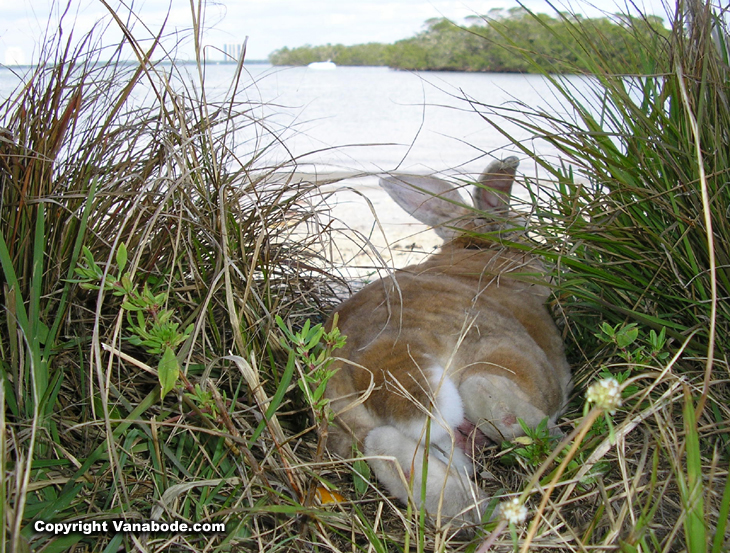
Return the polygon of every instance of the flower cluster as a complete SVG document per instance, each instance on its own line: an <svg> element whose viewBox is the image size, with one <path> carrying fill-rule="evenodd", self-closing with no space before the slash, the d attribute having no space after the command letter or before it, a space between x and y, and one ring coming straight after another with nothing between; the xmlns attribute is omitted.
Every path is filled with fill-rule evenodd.
<svg viewBox="0 0 730 553"><path fill-rule="evenodd" d="M615 413L622 403L621 396L621 387L618 381L614 378L606 378L590 386L587 391L586 396L586 400L590 403L595 403L595 405L611 414Z"/></svg>
<svg viewBox="0 0 730 553"><path fill-rule="evenodd" d="M502 502L500 506L500 516L507 522L513 524L518 524L522 523L526 520L528 512L527 508L522 503L519 497L516 497L510 500Z"/></svg>

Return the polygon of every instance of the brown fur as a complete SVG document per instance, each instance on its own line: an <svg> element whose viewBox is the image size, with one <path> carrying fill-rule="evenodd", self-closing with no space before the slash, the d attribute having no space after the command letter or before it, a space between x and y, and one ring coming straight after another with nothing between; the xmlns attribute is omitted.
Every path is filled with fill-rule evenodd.
<svg viewBox="0 0 730 553"><path fill-rule="evenodd" d="M355 438L360 442L372 425L405 417L414 410L412 403L404 400L402 390L384 385L386 380L398 380L414 400L426 405L429 401L421 372L430 359L439 361L458 384L475 373L507 375L533 400L533 404L546 414L556 413L564 406L570 379L569 368L564 358L562 341L544 305L547 294L545 287L516 280L508 273L540 270L524 254L491 246L487 250L464 249L458 240L449 244L422 264L407 267L395 273L394 279L382 279L369 285L337 308L340 332L348 338L339 356L362 366L337 363L338 373L329 381L327 393L337 414L374 381L375 389L364 404L339 416L336 423L351 428ZM330 430L330 448L345 457L350 456L352 437L337 436L338 429ZM364 425L358 424L365 411L369 412ZM462 338L465 327L472 318L474 322Z"/></svg>
<svg viewBox="0 0 730 553"><path fill-rule="evenodd" d="M329 381L326 394L337 417L329 433L328 448L343 457L351 457L353 442L363 451L364 440L372 430L417 420L433 407L437 392L425 373L434 366L441 368L460 393L466 418L492 439L521 435L517 417L534 426L547 415L553 423L566 402L570 386L570 370L564 356L561 337L544 304L550 291L540 276L542 264L530 255L490 242L458 235L424 262L395 272L392 276L371 283L337 308L340 332L348 338L335 374ZM478 208L506 212L502 195L482 192L475 200ZM483 177L484 182L509 190L515 170L492 181ZM457 505L445 514L455 517L464 506L455 498ZM444 479L459 479L446 466ZM483 221L467 221L466 226L480 226ZM412 197L400 205L416 205ZM523 273L535 274L531 282Z"/></svg>

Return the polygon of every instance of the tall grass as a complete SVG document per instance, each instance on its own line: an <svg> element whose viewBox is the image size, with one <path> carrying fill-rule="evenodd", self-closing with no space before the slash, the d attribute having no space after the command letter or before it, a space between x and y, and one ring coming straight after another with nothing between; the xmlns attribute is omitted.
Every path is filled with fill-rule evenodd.
<svg viewBox="0 0 730 553"><path fill-rule="evenodd" d="M289 437L309 425L306 410L280 369L285 361L274 315L296 322L326 310L328 278L315 270L309 243L321 237L292 237L292 228L314 216L303 200L315 187L289 178L295 163L268 165L268 151L281 141L242 91L252 84L240 64L225 98L208 98L201 45L201 11L191 13L198 55L198 65L179 66L164 57L158 36L142 42L115 12L113 24L122 26L126 42L113 50L100 47L101 28L75 43L61 30L46 39L39 62L0 107L0 125L5 129L0 147L0 276L4 307L0 315L0 440L2 444L2 547L11 550L65 551L77 544L94 551L132 550L140 539L150 548L190 547L201 550L231 542L250 549L271 541L283 544L301 539L299 526L277 523L305 510L310 480ZM118 519L146 521L151 518L227 523L226 532L148 535L104 533L55 535L34 530L36 521L65 522ZM129 63L121 57L129 46L138 58ZM254 433L266 411L265 432ZM242 136L256 136L253 144L241 144ZM312 458L305 445L299 445L301 457ZM163 398L166 386L175 390Z"/></svg>
<svg viewBox="0 0 730 553"><path fill-rule="evenodd" d="M727 13L705 1L678 2L668 38L663 30L647 36L638 25L635 35L645 48L629 51L620 63L600 56L601 33L566 14L572 36L565 43L591 72L591 78L576 85L576 80L544 72L569 115L562 117L528 105L490 106L470 100L486 121L523 151L556 185L554 192L536 182L531 187L539 204L531 228L540 239L535 248L553 264L557 312L563 320L580 390L599 373L614 376L624 383L625 408L618 425L615 455L609 439L587 441L582 460L595 469L600 459L612 459L593 486L582 487L577 481L563 480L563 490L552 497L553 510L534 524L521 550L553 543L559 533L565 545L615 547L625 551L718 551L727 547L728 471L730 459L730 341L730 224L730 134L730 76ZM557 163L535 156L528 143L512 140L505 121L529 132L534 140L549 142L560 155ZM575 505L587 509L576 515ZM568 415L577 425L581 417ZM626 18L630 30L636 21ZM534 54L521 50L529 60ZM502 36L509 48L510 36Z"/></svg>
<svg viewBox="0 0 730 553"><path fill-rule="evenodd" d="M537 214L541 219L538 231L552 237L559 248L555 256L566 269L559 286L574 308L586 307L615 323L628 319L658 329L663 327L678 340L695 330L690 346L695 353L706 355L711 335L726 335L730 326L730 311L726 300L730 295L730 268L727 216L730 200L725 185L728 165L725 130L730 118L727 101L728 73L724 20L705 4L680 5L668 40L659 34L629 61L614 67L600 57L592 59L590 45L597 39L578 23L572 24L574 48L589 51L582 56L591 61L593 80L588 91L577 89L571 81L547 74L561 101L572 109L572 117L561 119L527 106L521 106L530 118L505 117L555 147L563 161L557 165L535 158L540 167L559 183L559 189L548 209ZM629 66L640 73L625 73ZM532 154L525 145L519 144L525 153ZM695 13L689 24L687 13Z"/></svg>

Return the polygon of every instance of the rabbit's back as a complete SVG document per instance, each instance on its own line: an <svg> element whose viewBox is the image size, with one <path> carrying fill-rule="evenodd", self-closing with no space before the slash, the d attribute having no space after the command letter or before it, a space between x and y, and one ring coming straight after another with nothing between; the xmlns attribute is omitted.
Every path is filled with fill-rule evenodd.
<svg viewBox="0 0 730 553"><path fill-rule="evenodd" d="M521 280L517 276L539 268L530 257L511 250L472 250L448 246L421 264L408 267L369 285L338 307L338 326L348 342L339 356L352 362L340 364L327 389L336 412L372 385L368 400L345 416L355 424L364 421L366 426L353 434L361 440L370 428L414 413L414 405L428 405L432 392L423 371L435 367L443 371L458 389L475 376L494 379L483 381L517 397L521 402L530 404L544 417L559 411L566 401L570 380L570 371L564 357L561 337L545 306L546 287ZM482 427L487 435L498 436L487 420ZM341 441L348 443L346 435Z"/></svg>

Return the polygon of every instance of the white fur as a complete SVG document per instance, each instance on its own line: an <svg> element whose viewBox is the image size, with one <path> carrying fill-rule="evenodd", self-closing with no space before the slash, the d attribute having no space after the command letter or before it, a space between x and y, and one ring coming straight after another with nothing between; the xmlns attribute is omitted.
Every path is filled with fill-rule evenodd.
<svg viewBox="0 0 730 553"><path fill-rule="evenodd" d="M364 440L365 453L372 468L379 481L398 499L406 504L412 497L417 505L423 504L428 513L445 512L449 517L473 524L478 523L481 517L481 507L474 498L482 498L482 494L477 490L472 489L468 476L446 461L441 453L432 454L436 451L432 446L427 457L425 447L393 426L381 426L372 430ZM426 480L427 484L423 486L422 474L425 461L428 463Z"/></svg>
<svg viewBox="0 0 730 553"><path fill-rule="evenodd" d="M463 451L455 445L455 431L465 418L463 403L458 388L441 367L435 366L425 371L430 388L429 393L433 398L433 408L428 418L414 405L414 416L407 420L394 421L392 426L380 426L369 432L364 442L366 453L377 477L398 499L407 503L410 493L419 505L422 498L422 474L424 461L428 463L427 481L424 504L427 511L434 513L441 508L452 516L458 514L466 521L476 522L480 512L472 498L478 496L471 493L468 478L473 472L473 465ZM430 423L428 449L426 442L426 424ZM393 459L383 459L377 457L388 457Z"/></svg>
<svg viewBox="0 0 730 553"><path fill-rule="evenodd" d="M415 405L412 419L393 421L393 426L414 443L425 447L426 426L430 419L429 440L432 447L431 453L440 459L445 465L455 467L460 473L473 474L473 464L460 448L455 447L455 433L458 426L464 421L465 415L463 403L458 388L441 367L435 366L425 371L430 388L429 392L433 397L433 409L427 418Z"/></svg>
<svg viewBox="0 0 730 553"><path fill-rule="evenodd" d="M430 388L429 393L433 398L434 406L430 415L431 422L430 435L430 442L445 445L452 441L453 431L464 419L464 409L462 399L456 386L451 379L447 377L441 367L434 367L425 371ZM418 442L425 433L427 417L414 407L414 417L406 421L394 421L397 427L408 436Z"/></svg>

